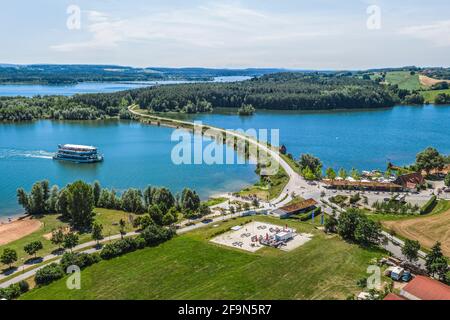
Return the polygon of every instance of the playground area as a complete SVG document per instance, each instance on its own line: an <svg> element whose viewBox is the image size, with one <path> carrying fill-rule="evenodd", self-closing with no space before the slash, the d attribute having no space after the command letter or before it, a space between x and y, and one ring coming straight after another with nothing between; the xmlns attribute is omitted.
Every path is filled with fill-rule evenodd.
<svg viewBox="0 0 450 320"><path fill-rule="evenodd" d="M259 222L255 221L242 226L236 226L231 228L231 230L212 239L211 242L218 244L240 249L251 252L255 252L265 246L277 248L284 251L290 251L304 244L312 239L312 234L298 234L295 229L285 227L266 223Z"/></svg>

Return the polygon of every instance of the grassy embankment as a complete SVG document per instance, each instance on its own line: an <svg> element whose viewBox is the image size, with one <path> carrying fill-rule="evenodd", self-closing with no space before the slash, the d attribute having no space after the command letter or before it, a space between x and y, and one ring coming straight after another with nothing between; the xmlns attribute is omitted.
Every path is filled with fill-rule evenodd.
<svg viewBox="0 0 450 320"><path fill-rule="evenodd" d="M61 227L66 227L69 225L60 219L60 215L54 215L48 215L38 218L43 223L40 229L22 238L7 244L0 246L0 254L6 248L10 248L16 250L18 255L18 261L15 265L23 264L26 260L30 258L24 251L24 246L33 241L41 241L44 248L38 252L38 256L44 256L59 248L50 242L50 235L52 231ZM96 213L95 220L96 221L103 225L103 235L106 236L118 234L119 230L118 222L122 219L127 222L126 227L126 231L132 231L132 226L129 222L129 214L121 211L95 208L94 212ZM79 234L80 243L91 241L92 239L89 233Z"/></svg>
<svg viewBox="0 0 450 320"><path fill-rule="evenodd" d="M157 247L144 249L109 261L103 261L81 272L82 290L67 290L64 279L45 287L35 289L24 295L22 299L344 299L349 295L360 291L356 284L357 280L365 276L367 266L372 263L374 258L379 258L383 253L377 250L367 250L345 242L336 236L329 237L314 228L311 224L285 220L281 223L278 219L267 217L255 217L254 220L265 221L281 225L286 223L300 231L314 234L313 240L290 252L285 252L271 248L264 248L255 254L214 244L209 241L216 233L248 220L248 218L241 218L220 223L218 227L210 226L175 238Z"/></svg>

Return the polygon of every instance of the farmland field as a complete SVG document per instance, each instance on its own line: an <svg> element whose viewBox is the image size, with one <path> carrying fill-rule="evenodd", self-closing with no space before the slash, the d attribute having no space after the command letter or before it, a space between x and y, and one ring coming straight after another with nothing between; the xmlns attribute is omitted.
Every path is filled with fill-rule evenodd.
<svg viewBox="0 0 450 320"><path fill-rule="evenodd" d="M445 89L447 90L435 90L421 91L422 96L425 98L425 102L428 103L434 103L436 96L441 93L449 94L450 96L450 89Z"/></svg>
<svg viewBox="0 0 450 320"><path fill-rule="evenodd" d="M416 73L412 75L409 71L397 71L393 72L388 72L386 75L386 81L391 84L396 85L401 89L414 90L418 90L422 88L422 86L419 80L419 75Z"/></svg>
<svg viewBox="0 0 450 320"><path fill-rule="evenodd" d="M302 232L308 232L314 235L313 239L304 245L290 252L286 252L271 248L264 248L255 253L248 253L243 251L214 244L208 241L218 233L235 225L248 221L245 217L202 229L177 237L157 247L144 249L109 261L103 261L81 272L82 290L67 290L64 279L45 287L35 289L23 296L24 299L343 299L360 291L356 284L357 280L365 276L366 267L375 259L381 256L383 252L367 250L345 242L336 236L328 236L314 228L311 224L291 221L282 221ZM252 219L281 225L280 220L268 217L256 217Z"/></svg>
<svg viewBox="0 0 450 320"><path fill-rule="evenodd" d="M432 247L437 241L441 241L443 254L450 258L450 202L446 201L440 201L432 214L408 219L385 221L381 223L387 228L393 230L402 237L419 241L421 245L428 249Z"/></svg>

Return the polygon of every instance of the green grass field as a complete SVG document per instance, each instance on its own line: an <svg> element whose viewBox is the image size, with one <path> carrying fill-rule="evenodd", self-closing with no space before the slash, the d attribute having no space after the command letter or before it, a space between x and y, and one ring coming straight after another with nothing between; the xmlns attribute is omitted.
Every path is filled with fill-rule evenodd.
<svg viewBox="0 0 450 320"><path fill-rule="evenodd" d="M421 91L421 93L424 98L426 103L434 103L435 101L436 96L441 93L444 93L450 95L450 89L445 89L447 90L435 90Z"/></svg>
<svg viewBox="0 0 450 320"><path fill-rule="evenodd" d="M223 197L220 197L216 198L210 198L206 201L203 203L206 205L210 207L210 206L214 206L222 203L228 200L228 199Z"/></svg>
<svg viewBox="0 0 450 320"><path fill-rule="evenodd" d="M287 223L302 232L309 232L315 234L313 240L291 252L285 252L271 248L264 248L254 254L213 244L208 241L216 232L227 229L249 219L243 218L223 222L217 227L210 226L175 238L157 247L144 249L109 261L103 261L82 271L81 278L81 290L67 290L64 279L45 287L37 288L22 296L23 299L345 299L348 295L360 292L356 284L357 280L365 276L366 269L373 259L381 256L382 252L365 250L355 245L348 244L336 236L329 237L308 223L280 220L268 217L255 217L254 220L262 220L281 225Z"/></svg>
<svg viewBox="0 0 450 320"><path fill-rule="evenodd" d="M387 82L394 85L396 84L398 85L400 89L415 90L419 90L423 87L422 86L419 80L419 76L416 72L414 75L411 75L409 71L397 71L393 72L389 72L386 74L386 78L385 78Z"/></svg>
<svg viewBox="0 0 450 320"><path fill-rule="evenodd" d="M0 254L6 248L10 248L16 250L18 255L18 261L16 265L21 264L30 257L23 250L25 245L33 241L42 241L44 249L38 252L38 256L44 256L50 253L58 247L50 242L52 241L46 239L44 235L51 233L54 229L67 226L67 223L62 222L59 215L46 215L39 219L43 225L40 229L33 233L10 243L0 246ZM95 209L94 212L96 213L95 220L103 225L103 232L104 236L114 235L119 233L119 228L117 224L122 218L127 222L129 214L121 211L102 209ZM80 234L80 243L92 240L90 234ZM127 231L131 231L132 227L131 224L127 223Z"/></svg>

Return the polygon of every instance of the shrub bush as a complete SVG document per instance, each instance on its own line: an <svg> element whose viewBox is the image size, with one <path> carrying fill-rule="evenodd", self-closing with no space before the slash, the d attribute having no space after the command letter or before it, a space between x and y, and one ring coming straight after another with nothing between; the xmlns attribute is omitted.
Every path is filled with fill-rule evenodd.
<svg viewBox="0 0 450 320"><path fill-rule="evenodd" d="M42 269L38 270L35 276L35 281L37 285L45 285L49 284L54 281L64 277L65 274L61 265L54 263L53 263L49 265L42 268Z"/></svg>
<svg viewBox="0 0 450 320"><path fill-rule="evenodd" d="M0 288L0 299L3 299L10 300L18 298L22 292L21 293L21 288L19 284L17 283L18 284L13 284L6 288Z"/></svg>
<svg viewBox="0 0 450 320"><path fill-rule="evenodd" d="M20 290L20 292L21 294L26 292L29 291L29 285L27 281L23 280L18 283Z"/></svg>
<svg viewBox="0 0 450 320"><path fill-rule="evenodd" d="M77 266L81 269L83 269L100 261L101 259L98 253L91 254L83 253L71 253L67 252L62 256L60 264L63 270L67 270L68 267L72 265L76 265Z"/></svg>
<svg viewBox="0 0 450 320"><path fill-rule="evenodd" d="M106 260L122 255L126 253L132 252L139 248L139 246L142 246L142 240L138 240L131 238L126 238L117 241L113 243L105 245L102 250L100 254L101 258Z"/></svg>
<svg viewBox="0 0 450 320"><path fill-rule="evenodd" d="M155 246L170 239L174 236L175 232L173 229L169 229L155 225L150 225L141 233L140 237L142 237L145 241L147 246Z"/></svg>

